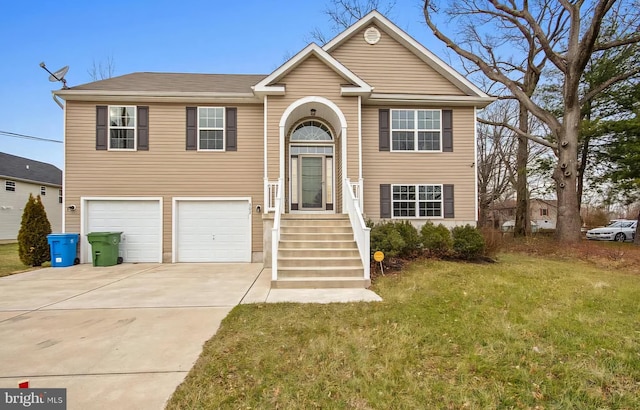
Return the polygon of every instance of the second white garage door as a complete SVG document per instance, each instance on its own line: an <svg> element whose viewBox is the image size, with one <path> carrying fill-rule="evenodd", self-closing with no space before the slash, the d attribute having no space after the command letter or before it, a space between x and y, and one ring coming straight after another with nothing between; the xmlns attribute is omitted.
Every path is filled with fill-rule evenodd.
<svg viewBox="0 0 640 410"><path fill-rule="evenodd" d="M206 199L174 199L174 214L175 262L251 262L251 207L249 199L210 200Z"/></svg>

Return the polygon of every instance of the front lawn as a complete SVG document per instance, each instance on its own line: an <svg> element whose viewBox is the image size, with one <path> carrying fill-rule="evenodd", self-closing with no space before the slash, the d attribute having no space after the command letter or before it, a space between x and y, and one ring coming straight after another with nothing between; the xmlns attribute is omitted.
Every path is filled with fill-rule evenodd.
<svg viewBox="0 0 640 410"><path fill-rule="evenodd" d="M0 244L0 277L5 276L12 274L16 272L27 270L31 268L23 264L20 260L18 253L18 243L13 243L11 244Z"/></svg>
<svg viewBox="0 0 640 410"><path fill-rule="evenodd" d="M603 268L575 260L555 260L515 253L501 254L498 264L476 264L436 261L417 262L401 273L379 278L372 287L385 301L378 303L315 305L286 304L237 306L224 321L216 336L207 342L200 358L168 404L167 409L206 408L280 408L284 409L331 408L378 409L403 408L556 408L569 409L602 408L633 409L640 407L640 276Z"/></svg>

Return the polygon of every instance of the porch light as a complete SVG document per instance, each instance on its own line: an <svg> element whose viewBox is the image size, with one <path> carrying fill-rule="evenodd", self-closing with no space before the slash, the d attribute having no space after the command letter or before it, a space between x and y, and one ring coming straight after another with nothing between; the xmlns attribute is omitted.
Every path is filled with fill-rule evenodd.
<svg viewBox="0 0 640 410"><path fill-rule="evenodd" d="M310 111L310 115L313 116L317 115L316 114L316 109L312 108Z"/></svg>

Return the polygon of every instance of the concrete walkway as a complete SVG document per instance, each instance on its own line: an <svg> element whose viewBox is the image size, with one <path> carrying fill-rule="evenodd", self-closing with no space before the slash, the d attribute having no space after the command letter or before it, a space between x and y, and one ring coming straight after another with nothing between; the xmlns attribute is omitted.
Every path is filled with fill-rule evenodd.
<svg viewBox="0 0 640 410"><path fill-rule="evenodd" d="M270 290L270 272L262 269L262 264L124 264L111 267L95 268L90 265L80 265L67 268L49 268L0 278L0 387L16 387L20 380L29 379L32 387L67 388L68 409L162 409L166 401L183 380L201 352L203 343L214 335L223 319L233 307L240 303L288 302L321 303L381 300L376 294L367 290Z"/></svg>

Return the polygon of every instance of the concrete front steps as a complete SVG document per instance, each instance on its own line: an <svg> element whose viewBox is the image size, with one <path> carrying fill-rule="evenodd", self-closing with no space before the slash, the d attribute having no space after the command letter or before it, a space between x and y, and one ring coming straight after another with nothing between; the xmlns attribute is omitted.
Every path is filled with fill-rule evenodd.
<svg viewBox="0 0 640 410"><path fill-rule="evenodd" d="M283 214L281 222L281 229L278 256L278 279L271 284L272 288L367 288L371 281L364 279L364 271L348 216L341 214Z"/></svg>

